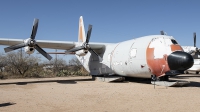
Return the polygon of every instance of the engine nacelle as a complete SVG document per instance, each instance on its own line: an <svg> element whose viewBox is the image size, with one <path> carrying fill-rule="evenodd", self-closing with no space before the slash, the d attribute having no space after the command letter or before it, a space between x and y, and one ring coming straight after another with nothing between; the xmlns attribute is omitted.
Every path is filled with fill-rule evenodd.
<svg viewBox="0 0 200 112"><path fill-rule="evenodd" d="M24 51L28 54L30 54L34 53L35 49L36 48L27 46L23 48L26 50Z"/></svg>
<svg viewBox="0 0 200 112"><path fill-rule="evenodd" d="M85 56L88 52L88 50L79 50L78 52L77 50L75 54L79 56Z"/></svg>

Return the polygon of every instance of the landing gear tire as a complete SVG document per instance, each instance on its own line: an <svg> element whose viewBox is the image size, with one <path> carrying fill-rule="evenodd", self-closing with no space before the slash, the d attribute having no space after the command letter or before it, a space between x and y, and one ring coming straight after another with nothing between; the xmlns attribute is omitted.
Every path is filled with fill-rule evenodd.
<svg viewBox="0 0 200 112"><path fill-rule="evenodd" d="M163 76L162 76L158 78L160 82L161 81L169 81L169 76L165 76L167 75Z"/></svg>
<svg viewBox="0 0 200 112"><path fill-rule="evenodd" d="M199 74L198 70L196 73L197 74Z"/></svg>
<svg viewBox="0 0 200 112"><path fill-rule="evenodd" d="M187 71L183 72L186 74L189 74L189 72Z"/></svg>
<svg viewBox="0 0 200 112"><path fill-rule="evenodd" d="M96 80L96 76L93 76L92 74L92 80Z"/></svg>
<svg viewBox="0 0 200 112"><path fill-rule="evenodd" d="M154 81L169 81L169 76L165 75L166 76L157 77L154 75L151 76L153 82Z"/></svg>

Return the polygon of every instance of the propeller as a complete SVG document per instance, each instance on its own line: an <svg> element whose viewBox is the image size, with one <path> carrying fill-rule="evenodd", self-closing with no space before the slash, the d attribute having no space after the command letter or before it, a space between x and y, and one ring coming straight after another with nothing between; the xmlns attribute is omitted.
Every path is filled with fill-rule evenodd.
<svg viewBox="0 0 200 112"><path fill-rule="evenodd" d="M194 47L196 47L195 55L197 53L198 56L200 54L199 50L196 46L196 32L193 33L194 43Z"/></svg>
<svg viewBox="0 0 200 112"><path fill-rule="evenodd" d="M19 49L23 47L30 46L28 47L33 47L40 53L49 60L50 60L53 58L47 53L36 43L35 38L37 31L39 20L40 19L34 19L32 30L32 32L30 38L29 38L25 40L23 41L25 42L15 45L11 46L4 48L4 49L6 53L14 50Z"/></svg>
<svg viewBox="0 0 200 112"><path fill-rule="evenodd" d="M92 30L92 25L89 25L88 28L86 40L87 41L83 42L82 46L79 46L66 51L66 53L74 52L84 49L84 50L88 50L89 52L93 52L99 59L101 62L102 58L89 46L89 42Z"/></svg>
<svg viewBox="0 0 200 112"><path fill-rule="evenodd" d="M188 53L192 55L194 59L195 58L196 59L200 53L198 48L196 46L196 32L193 33L194 47L195 49L188 52Z"/></svg>
<svg viewBox="0 0 200 112"><path fill-rule="evenodd" d="M196 32L193 33L194 43L194 47L196 47Z"/></svg>

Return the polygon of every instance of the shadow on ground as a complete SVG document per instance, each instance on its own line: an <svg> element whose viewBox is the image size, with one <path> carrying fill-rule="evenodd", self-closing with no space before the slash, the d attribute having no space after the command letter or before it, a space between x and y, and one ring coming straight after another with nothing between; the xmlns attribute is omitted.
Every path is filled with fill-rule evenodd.
<svg viewBox="0 0 200 112"><path fill-rule="evenodd" d="M184 79L193 78L200 78L200 75L198 74L185 74L183 75L178 75L170 78Z"/></svg>
<svg viewBox="0 0 200 112"><path fill-rule="evenodd" d="M8 103L4 103L0 104L0 107L4 107L9 106L16 104L17 103L13 103L9 102Z"/></svg>
<svg viewBox="0 0 200 112"><path fill-rule="evenodd" d="M91 78L86 78L88 79L76 79L62 80L52 80L54 79L50 80L47 80L43 79L45 80L40 79L39 81L27 81L13 82L4 83L0 83L0 85L8 85L13 84L20 85L24 85L38 83L47 83L56 82L62 84L76 84L78 80L79 81L95 81Z"/></svg>
<svg viewBox="0 0 200 112"><path fill-rule="evenodd" d="M147 84L151 84L151 79L149 78L139 78L129 77L125 77L125 82L131 82L138 83Z"/></svg>
<svg viewBox="0 0 200 112"><path fill-rule="evenodd" d="M200 82L197 82L191 81L189 85L188 83L188 87L200 87Z"/></svg>
<svg viewBox="0 0 200 112"><path fill-rule="evenodd" d="M172 81L185 81L190 78L200 78L200 75L198 74L183 74L185 75L180 75L172 77L169 79ZM200 87L200 82L193 81L189 81L191 82L184 87ZM181 79L182 80L180 80L180 79Z"/></svg>

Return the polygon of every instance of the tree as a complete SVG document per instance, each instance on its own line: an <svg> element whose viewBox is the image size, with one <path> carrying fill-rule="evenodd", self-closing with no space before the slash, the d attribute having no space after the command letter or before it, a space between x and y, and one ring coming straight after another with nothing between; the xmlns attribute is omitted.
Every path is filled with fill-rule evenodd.
<svg viewBox="0 0 200 112"><path fill-rule="evenodd" d="M71 58L73 59L69 60L69 65L71 66L75 66L73 67L75 71L80 70L82 68L82 64L80 62L77 58Z"/></svg>
<svg viewBox="0 0 200 112"><path fill-rule="evenodd" d="M2 53L0 56L0 71L2 72L4 68L7 64L6 58L4 54Z"/></svg>
<svg viewBox="0 0 200 112"><path fill-rule="evenodd" d="M6 67L8 71L9 71L14 74L19 74L23 76L24 77L26 77L27 74L26 73L28 70L33 69L35 64L39 64L38 63L40 59L37 57L35 57L31 55L30 56L27 54L23 52L19 51L17 52L13 52L7 53L6 57L7 67Z"/></svg>
<svg viewBox="0 0 200 112"><path fill-rule="evenodd" d="M53 59L51 61L45 62L44 61L44 65L49 66L50 66L50 67L54 74L59 72L59 71L64 69L66 66L67 65L65 60L61 58L57 58Z"/></svg>

